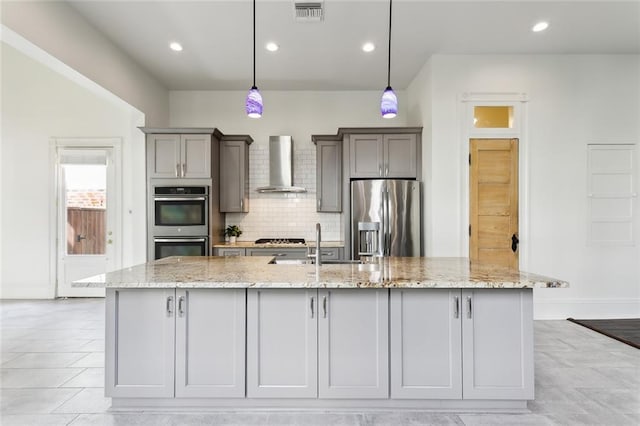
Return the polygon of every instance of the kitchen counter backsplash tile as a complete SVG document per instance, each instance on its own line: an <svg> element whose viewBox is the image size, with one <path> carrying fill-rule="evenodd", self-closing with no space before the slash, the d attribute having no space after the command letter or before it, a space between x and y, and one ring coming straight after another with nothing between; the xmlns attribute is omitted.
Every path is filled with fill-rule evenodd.
<svg viewBox="0 0 640 426"><path fill-rule="evenodd" d="M568 283L556 279L489 265L472 264L466 258L381 258L370 264L325 264L319 267L315 265L281 265L269 264L270 257L170 257L74 282L74 287L147 288L553 288L568 287Z"/></svg>
<svg viewBox="0 0 640 426"><path fill-rule="evenodd" d="M226 213L226 225L238 225L243 232L240 238L243 241L254 241L260 238L304 238L308 240L315 240L315 224L320 223L322 227L322 239L329 241L342 240L341 232L342 226L341 213L317 213L316 208L315 192L311 198L299 198L297 194L270 194L273 198L253 198L261 194L251 192L250 197L250 213Z"/></svg>

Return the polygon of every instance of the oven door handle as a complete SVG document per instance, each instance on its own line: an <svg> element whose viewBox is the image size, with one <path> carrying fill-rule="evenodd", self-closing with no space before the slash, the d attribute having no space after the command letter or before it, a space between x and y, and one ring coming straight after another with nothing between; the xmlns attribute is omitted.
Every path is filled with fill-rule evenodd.
<svg viewBox="0 0 640 426"><path fill-rule="evenodd" d="M180 243L185 242L206 242L206 238L161 238L163 239L158 238L154 238L154 242L163 243L178 242Z"/></svg>
<svg viewBox="0 0 640 426"><path fill-rule="evenodd" d="M200 196L196 197L154 197L155 202L156 201L206 201L207 198L204 196Z"/></svg>

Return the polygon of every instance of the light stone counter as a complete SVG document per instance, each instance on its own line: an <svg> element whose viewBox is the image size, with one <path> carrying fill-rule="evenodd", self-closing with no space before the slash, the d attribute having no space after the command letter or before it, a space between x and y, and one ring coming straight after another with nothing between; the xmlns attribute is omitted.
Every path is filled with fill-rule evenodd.
<svg viewBox="0 0 640 426"><path fill-rule="evenodd" d="M270 257L171 257L73 282L73 287L139 288L143 287L152 288L554 288L569 287L568 283L554 278L487 265L471 264L467 258L378 258L375 263L363 264L324 264L319 267L315 265L282 265L270 264Z"/></svg>

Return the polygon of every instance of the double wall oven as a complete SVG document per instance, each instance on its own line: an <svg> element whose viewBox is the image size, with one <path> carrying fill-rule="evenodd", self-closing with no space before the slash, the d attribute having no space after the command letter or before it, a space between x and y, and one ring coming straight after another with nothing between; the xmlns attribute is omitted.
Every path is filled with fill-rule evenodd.
<svg viewBox="0 0 640 426"><path fill-rule="evenodd" d="M170 186L153 186L150 209L152 213L150 231L151 229L150 258L159 259L164 257L177 255L186 256L207 256L209 252L209 186Z"/></svg>

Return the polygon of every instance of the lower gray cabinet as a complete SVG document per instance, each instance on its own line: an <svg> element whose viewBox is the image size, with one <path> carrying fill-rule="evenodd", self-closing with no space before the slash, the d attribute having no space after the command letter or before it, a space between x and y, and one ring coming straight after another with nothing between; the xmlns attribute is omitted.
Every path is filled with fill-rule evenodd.
<svg viewBox="0 0 640 426"><path fill-rule="evenodd" d="M392 289L390 305L391 343L391 397L399 399L432 399L525 400L534 398L532 289L481 289L477 290L443 289Z"/></svg>
<svg viewBox="0 0 640 426"><path fill-rule="evenodd" d="M339 289L331 290L301 289L249 289L248 293L247 318L247 397L284 398L388 398L388 290Z"/></svg>
<svg viewBox="0 0 640 426"><path fill-rule="evenodd" d="M249 289L247 295L247 398L316 398L317 392L317 289Z"/></svg>
<svg viewBox="0 0 640 426"><path fill-rule="evenodd" d="M245 366L244 333L245 325L245 289L145 289L107 289L106 297L105 376L105 395L111 397L243 397L245 390L244 376Z"/></svg>
<svg viewBox="0 0 640 426"><path fill-rule="evenodd" d="M461 294L459 289L391 289L390 314L391 398L422 399L462 399L462 366L461 361L462 353L460 300Z"/></svg>

